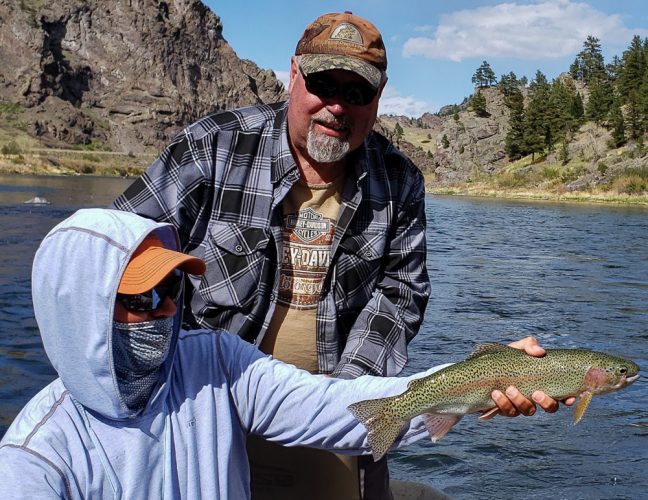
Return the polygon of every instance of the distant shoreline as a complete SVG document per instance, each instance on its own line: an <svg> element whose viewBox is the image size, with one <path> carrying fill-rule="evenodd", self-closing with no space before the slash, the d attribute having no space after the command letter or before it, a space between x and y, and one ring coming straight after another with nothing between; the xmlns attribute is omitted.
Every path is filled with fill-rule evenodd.
<svg viewBox="0 0 648 500"><path fill-rule="evenodd" d="M608 192L592 192L578 191L558 193L539 189L497 189L483 184L469 183L440 187L426 182L426 193L437 195L500 199L576 203L592 203L626 205L648 206L648 195L631 195ZM143 173L151 161L152 155L144 160L140 157L130 159L126 164L105 166L85 163L65 164L61 162L54 162L50 159L39 156L32 156L24 157L18 162L4 154L0 159L0 175L35 176L72 176L79 175L130 178L134 179Z"/></svg>
<svg viewBox="0 0 648 500"><path fill-rule="evenodd" d="M648 195L632 195L609 192L594 192L578 191L559 193L538 189L510 190L496 189L486 186L476 186L468 183L464 185L459 185L451 187L426 187L426 193L430 194L450 196L463 196L467 197L501 199L554 202L599 204L648 206Z"/></svg>

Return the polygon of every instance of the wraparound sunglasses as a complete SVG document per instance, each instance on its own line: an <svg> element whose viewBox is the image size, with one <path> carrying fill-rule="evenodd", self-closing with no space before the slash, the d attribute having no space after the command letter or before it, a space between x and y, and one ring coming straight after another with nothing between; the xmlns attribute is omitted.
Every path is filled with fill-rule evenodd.
<svg viewBox="0 0 648 500"><path fill-rule="evenodd" d="M117 300L127 309L131 311L148 312L156 310L168 297L177 304L183 289L183 279L184 273L176 269L170 278L160 283L148 291L138 294L117 294Z"/></svg>
<svg viewBox="0 0 648 500"><path fill-rule="evenodd" d="M306 89L312 94L322 99L330 99L334 97L340 97L345 103L356 106L365 106L372 102L377 94L377 90L367 83L358 81L341 84L333 77L325 71L312 73L307 76L300 66L299 68L300 72L305 82Z"/></svg>

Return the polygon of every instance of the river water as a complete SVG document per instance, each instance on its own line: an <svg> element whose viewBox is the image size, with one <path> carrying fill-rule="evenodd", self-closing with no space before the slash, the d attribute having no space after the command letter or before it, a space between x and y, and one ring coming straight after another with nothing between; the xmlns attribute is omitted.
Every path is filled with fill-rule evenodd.
<svg viewBox="0 0 648 500"><path fill-rule="evenodd" d="M428 230L428 265L434 289L421 331L410 346L410 362L404 373L412 373L437 364L464 359L478 342L507 342L534 334L544 347L589 347L630 357L646 371L648 364L648 209L640 207L541 203L430 196L427 202ZM480 423L475 415L467 416L437 445L426 441L390 454L390 467L394 478L426 482L457 498L648 499L648 372L629 389L595 398L579 426L571 425L573 409L564 407L556 414L508 419L500 417ZM31 261L39 242L51 227L80 207L105 206L132 181L123 179L87 177L0 177L0 437L18 411L43 386L56 376L44 353L31 308L30 275ZM23 203L37 196L46 198L51 204L39 205Z"/></svg>

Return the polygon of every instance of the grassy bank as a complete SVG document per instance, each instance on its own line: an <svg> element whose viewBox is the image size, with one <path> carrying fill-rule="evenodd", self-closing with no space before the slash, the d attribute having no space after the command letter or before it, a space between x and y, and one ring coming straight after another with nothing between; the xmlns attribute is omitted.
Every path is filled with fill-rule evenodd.
<svg viewBox="0 0 648 500"><path fill-rule="evenodd" d="M609 191L592 192L588 191L558 192L539 189L499 189L486 185L467 184L449 187L428 187L427 192L441 195L466 196L545 201L596 203L648 205L648 195L636 195L617 193Z"/></svg>
<svg viewBox="0 0 648 500"><path fill-rule="evenodd" d="M154 154L128 154L88 149L50 150L33 148L25 151L21 150L11 154L0 154L0 173L9 174L40 175L87 175L133 177L140 175L155 158Z"/></svg>

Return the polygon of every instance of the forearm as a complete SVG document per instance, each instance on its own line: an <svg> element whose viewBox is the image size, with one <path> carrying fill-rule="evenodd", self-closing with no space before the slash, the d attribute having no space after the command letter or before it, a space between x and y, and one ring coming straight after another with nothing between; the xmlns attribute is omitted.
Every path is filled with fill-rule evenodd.
<svg viewBox="0 0 648 500"><path fill-rule="evenodd" d="M352 380L343 380L313 375L275 360L267 359L258 361L254 369L264 373L262 386L252 392L250 403L255 409L250 431L267 439L288 446L307 446L356 454L369 453L365 427L357 421L347 409L349 405L361 400L393 396L405 391L410 380L429 374L442 367L437 367L410 377L379 377L365 376ZM425 435L425 427L417 417L404 426L397 445L407 444Z"/></svg>

